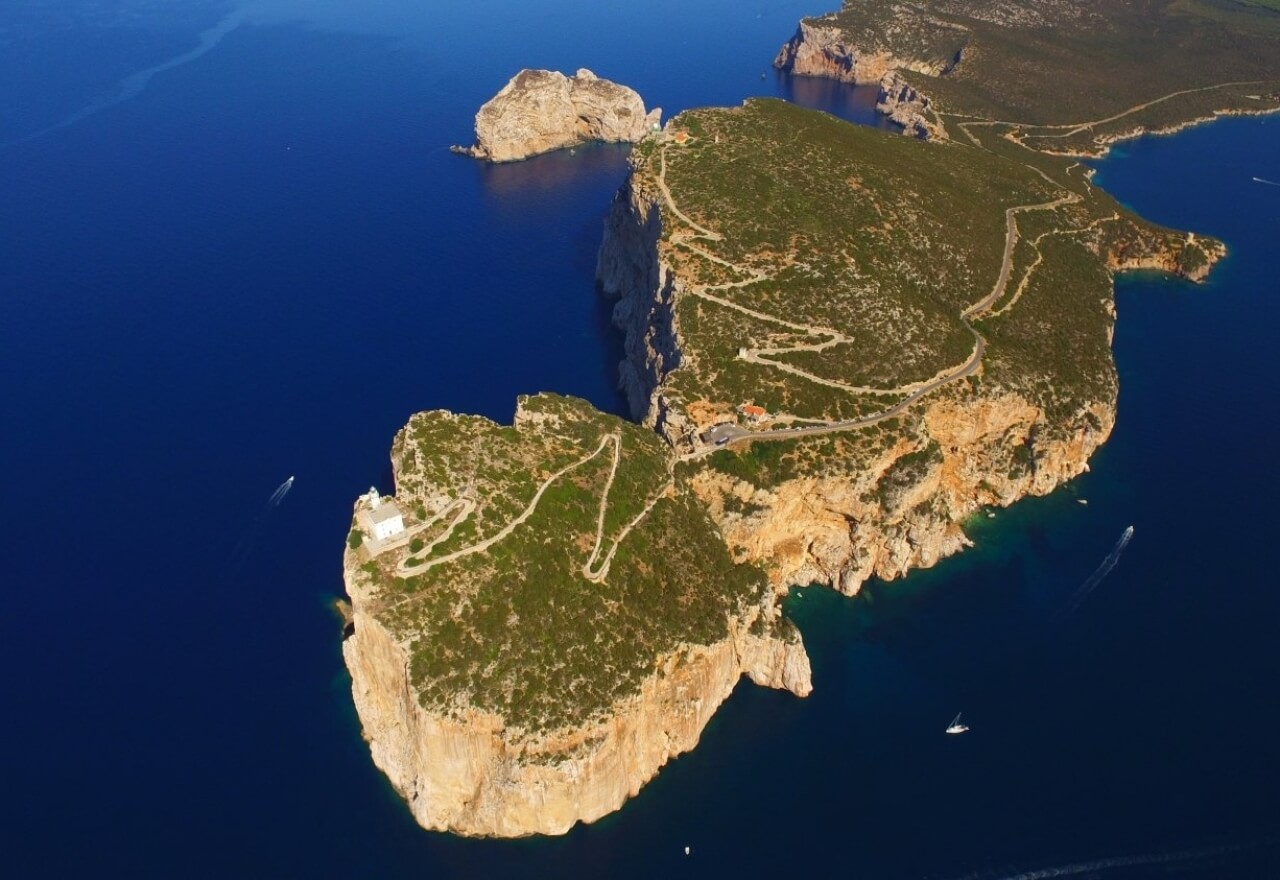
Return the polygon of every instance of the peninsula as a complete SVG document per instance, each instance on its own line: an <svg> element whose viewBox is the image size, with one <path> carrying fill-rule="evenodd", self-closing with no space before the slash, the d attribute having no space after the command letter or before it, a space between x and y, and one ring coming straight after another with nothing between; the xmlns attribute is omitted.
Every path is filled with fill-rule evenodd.
<svg viewBox="0 0 1280 880"><path fill-rule="evenodd" d="M471 147L452 147L455 152L494 162L518 161L539 154L594 141L635 143L660 126L661 108L646 112L643 101L634 90L599 78L589 70L581 69L571 78L555 71L525 69L517 74L489 101L480 108L475 120L475 145Z"/></svg>
<svg viewBox="0 0 1280 880"><path fill-rule="evenodd" d="M684 112L634 147L631 174L608 211L596 274L626 344L620 374L634 420L602 414L583 401L545 394L520 399L511 426L442 411L415 414L393 440L394 500L358 499L343 563L354 623L343 647L357 708L373 756L424 827L472 835L557 834L616 810L674 756L689 749L740 677L805 696L812 688L803 641L780 607L787 588L820 582L851 595L870 577L894 579L966 547L964 523L979 510L1050 491L1083 471L1116 422L1117 379L1110 344L1115 317L1112 278L1119 271L1143 267L1201 280L1226 251L1215 239L1149 224L1093 185L1090 170L1065 153L1100 150L1109 137L1200 118L1206 105L1149 94L1131 114L1041 96L1029 123L979 101L983 89L957 72L1013 64L1030 21L1071 31L1086 4L969 1L880 7L903 18L839 30L827 75L887 78L917 139L865 128L773 99ZM1188 16L1179 45L1217 46L1222 21L1248 14L1215 8L1214 16ZM1278 84L1270 80L1243 92L1218 88L1219 109L1272 109ZM792 62L816 57L806 22L792 44ZM1263 81L1280 54L1259 49L1250 76ZM1089 90L1088 75L1055 72L1072 96ZM1135 15L1164 15L1165 6L1115 1Z"/></svg>
<svg viewBox="0 0 1280 880"><path fill-rule="evenodd" d="M1168 132L1224 114L1269 113L1280 109L1280 9L1275 0L1082 0L905 0L889 4L868 0L846 0L840 11L802 21L793 37L782 48L773 64L786 72L880 86L879 108L915 135L970 137L990 126L1008 127L1009 136L1037 150L1064 155L1100 155L1109 143L1151 132Z"/></svg>

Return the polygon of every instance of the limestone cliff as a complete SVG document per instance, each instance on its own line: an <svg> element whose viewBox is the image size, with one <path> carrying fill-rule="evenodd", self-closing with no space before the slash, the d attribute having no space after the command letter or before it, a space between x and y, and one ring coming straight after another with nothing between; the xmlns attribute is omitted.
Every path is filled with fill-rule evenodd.
<svg viewBox="0 0 1280 880"><path fill-rule="evenodd" d="M1107 254L1108 266L1112 271L1151 270L1166 272L1196 282L1204 281L1212 269L1227 253L1226 246L1220 241L1198 237L1190 232L1185 237L1174 234L1159 242L1142 241L1132 248L1113 250Z"/></svg>
<svg viewBox="0 0 1280 880"><path fill-rule="evenodd" d="M949 70L956 61L930 60L897 57L890 49L873 46L858 46L847 40L839 28L805 21L800 23L796 33L780 50L774 61L775 68L798 75L824 77L861 85L876 84L888 73L894 70L906 69L937 76Z"/></svg>
<svg viewBox="0 0 1280 880"><path fill-rule="evenodd" d="M605 232L598 255L596 277L604 295L617 299L612 322L623 332L626 356L619 366L619 388L626 394L633 418L654 427L676 448L689 446L696 426L661 391L662 380L683 361L674 306L680 281L669 265L661 259L659 248L662 224L656 196L642 188L635 173L615 196L605 223Z"/></svg>
<svg viewBox="0 0 1280 880"><path fill-rule="evenodd" d="M1017 394L1007 393L990 398L944 399L924 408L920 435L914 441L904 440L848 473L789 480L763 489L709 469L698 476L698 492L707 500L730 545L741 557L768 565L775 585L824 583L852 596L871 576L891 581L917 568L926 568L970 545L961 525L983 506L1005 506L1027 495L1043 495L1087 469L1088 457L1108 437L1114 422L1113 403L1096 403L1084 411L1069 439L1043 440L1044 414ZM877 485L895 465L926 447L937 452L906 486L888 495Z"/></svg>
<svg viewBox="0 0 1280 880"><path fill-rule="evenodd" d="M822 77L860 85L879 85L879 92L876 109L901 126L906 135L923 138L946 136L930 110L930 100L907 82L899 71L912 71L932 76L945 75L961 62L962 50L947 57L903 56L873 41L860 44L852 41L839 27L819 21L801 22L795 35L782 47L774 61L774 67L797 75ZM943 22L931 22L942 29L955 27Z"/></svg>
<svg viewBox="0 0 1280 880"><path fill-rule="evenodd" d="M634 90L597 77L590 70L582 69L570 78L556 71L523 70L509 81L494 97L480 108L475 121L476 144L470 148L454 147L454 151L495 162L517 161L538 154L592 141L619 142L638 142L659 124L661 109L646 113L642 99Z"/></svg>
<svg viewBox="0 0 1280 880"><path fill-rule="evenodd" d="M1025 496L1045 494L1087 469L1088 457L1108 438L1115 419L1115 382L1103 399L1084 402L1067 424L1051 424L1043 411L1016 391L987 384L983 392L947 391L920 405L915 433L869 460L851 461L824 476L808 476L761 488L707 468L693 482L737 558L764 564L776 588L823 582L851 595L871 576L894 580L915 568L928 567L969 545L961 523L985 505L1005 506ZM640 167L616 197L606 223L596 271L603 294L617 298L613 319L626 336L626 359L620 366L621 383L631 401L634 415L659 431L680 450L692 449L697 428L679 400L671 399L663 381L683 359L676 309L682 282L664 255L661 214L656 197L643 188L646 177ZM882 488L883 476L900 462L926 449L936 453L906 484L887 496ZM1177 258L1144 242L1132 259L1152 267ZM1115 262L1116 269L1138 264Z"/></svg>
<svg viewBox="0 0 1280 880"><path fill-rule="evenodd" d="M397 640L378 620L376 596L364 587L358 551L347 551L344 575L352 602L353 628L342 649L352 679L355 705L374 760L408 804L416 820L425 828L479 836L513 836L566 833L577 821L591 822L617 809L672 758L693 748L707 723L744 674L762 686L785 688L803 697L811 691L809 660L795 630L776 635L753 613L731 623L729 637L711 646L694 646L660 659L654 674L644 682L639 694L624 700L608 716L577 728L533 736L507 727L501 717L468 709L460 718L431 713L422 707L410 681L408 645Z"/></svg>
<svg viewBox="0 0 1280 880"><path fill-rule="evenodd" d="M923 139L946 137L945 132L932 112L930 99L908 83L897 70L890 70L880 80L876 109L902 128L905 134Z"/></svg>

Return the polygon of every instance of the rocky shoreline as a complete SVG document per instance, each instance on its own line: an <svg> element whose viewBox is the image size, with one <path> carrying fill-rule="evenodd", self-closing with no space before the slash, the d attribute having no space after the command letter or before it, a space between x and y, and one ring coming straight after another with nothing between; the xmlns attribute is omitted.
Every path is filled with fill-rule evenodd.
<svg viewBox="0 0 1280 880"><path fill-rule="evenodd" d="M817 21L801 21L796 32L781 48L774 61L775 68L795 75L831 79L856 85L875 85L879 87L876 109L900 127L905 135L923 138L947 138L946 130L934 113L931 98L909 83L901 74L906 71L933 77L947 76L963 63L965 55L963 48L944 61L899 57L881 47L855 45L837 28ZM1092 149L1033 147L1038 151L1057 156L1096 159L1104 158L1114 144L1148 135L1171 135L1193 126L1232 116L1261 116L1280 112L1280 106L1251 110L1233 106L1225 106L1208 114L1152 128L1138 124L1121 131L1094 135ZM1014 133L1013 139L1020 143L1035 136Z"/></svg>
<svg viewBox="0 0 1280 880"><path fill-rule="evenodd" d="M361 549L349 546L343 562L352 620L343 647L356 706L373 758L424 828L475 836L563 834L578 822L592 822L620 808L672 758L693 748L710 719L742 677L804 697L812 690L810 663L798 632L781 621L778 600L790 587L821 583L853 596L869 578L897 579L971 546L962 525L977 512L1050 492L1087 470L1090 457L1108 439L1115 424L1117 389L1113 363L1093 390L1056 409L978 369L972 379L942 387L907 410L886 447L859 457L835 458L819 469L760 484L705 466L686 479L736 562L756 564L768 574L768 599L729 616L727 636L711 644L684 646L661 656L635 692L580 724L535 733L509 724L500 715L461 705L448 712L424 708L411 674L411 639L397 637L379 618L385 598L371 587ZM595 272L602 294L614 300L612 320L625 339L619 379L634 420L655 430L678 456L699 450L707 427L671 389L672 372L697 363L700 352L684 344L678 311L685 288L671 236L664 237L666 184L646 163L643 148L633 156L633 170L609 207ZM524 71L477 115L477 145L457 150L490 161L510 161L589 140L640 140L653 134L659 111L646 114L637 94L580 71L575 79L545 71ZM943 75L963 61L961 52L946 60L924 62L847 44L836 29L804 21L774 62L782 70L880 87L877 109L917 138L947 138L930 101L901 72ZM1153 268L1201 281L1226 251L1221 245L1172 234L1097 245L1092 251L1110 272ZM1104 303L1106 323L1095 324L1093 340L1109 339L1115 308ZM595 96L584 128L578 88ZM885 481L910 461L909 479ZM1145 133L1139 128L1109 141Z"/></svg>
<svg viewBox="0 0 1280 880"><path fill-rule="evenodd" d="M731 621L729 638L708 646L694 646L662 658L639 694L622 701L607 715L583 726L535 735L508 727L501 717L473 710L449 717L422 708L410 680L409 645L395 638L378 620L377 597L362 585L360 552L348 549L344 562L344 576L352 606L351 634L343 641L343 656L351 676L354 701L375 765L384 773L423 828L474 836L510 837L565 834L576 822L592 822L620 808L671 759L694 748L711 717L744 675L760 686L786 689L803 698L812 690L809 660L796 631L783 638L761 633L756 619L768 611L752 608L744 618Z"/></svg>
<svg viewBox="0 0 1280 880"><path fill-rule="evenodd" d="M1280 107L1255 110L1232 108L1220 109L1209 115L1203 115L1156 128L1137 126L1119 133L1111 133L1094 138L1095 150L1064 150L1038 149L1045 154L1069 158L1078 158L1098 160L1106 158L1114 145L1146 136L1162 137L1174 135L1191 128L1226 118L1241 117L1258 117L1280 114ZM1202 280L1202 277L1192 277L1191 280ZM1014 137L1020 144L1023 139L1019 137ZM1141 266L1133 268L1147 268Z"/></svg>
<svg viewBox="0 0 1280 880"><path fill-rule="evenodd" d="M1006 506L1028 495L1044 495L1086 470L1088 459L1110 434L1115 420L1115 388L1110 398L1083 404L1065 439L1049 440L1045 413L1016 394L949 394L920 405L921 425L915 442L902 442L848 476L797 479L763 490L709 470L694 482L731 548L765 566L777 591L820 582L853 596L871 576L891 580L932 565L970 545L961 523L984 506ZM665 392L664 379L683 359L674 305L680 296L680 279L662 253L661 216L657 199L633 174L612 204L598 260L597 279L604 294L616 299L613 322L624 333L626 358L620 366L620 383L631 403L633 415L665 436L677 449L689 448L697 429ZM934 443L942 454L890 508L867 501L881 476L899 460ZM1011 462L1030 451L1030 464L1010 478ZM733 497L752 508L751 514L732 513L726 499ZM1144 257L1143 266L1166 268L1157 257Z"/></svg>
<svg viewBox="0 0 1280 880"><path fill-rule="evenodd" d="M590 70L580 69L572 78L556 71L526 69L517 74L489 101L480 108L475 119L475 144L469 147L453 146L453 152L492 162L517 161L543 153L591 142L635 143L658 128L661 117L661 108L646 112L643 101L634 90L598 77Z"/></svg>

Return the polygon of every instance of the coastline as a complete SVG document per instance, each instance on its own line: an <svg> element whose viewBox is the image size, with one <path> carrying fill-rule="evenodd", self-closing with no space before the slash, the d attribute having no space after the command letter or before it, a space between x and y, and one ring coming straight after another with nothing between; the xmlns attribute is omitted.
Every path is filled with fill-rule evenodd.
<svg viewBox="0 0 1280 880"><path fill-rule="evenodd" d="M863 501L871 488L853 474L824 481L806 477L753 493L734 484L694 477L694 485L735 556L767 568L774 590L785 595L789 587L823 582L851 596L872 576L889 580L929 566L971 544L961 524L981 509L1048 493L1087 470L1091 454L1108 438L1115 423L1115 386L1108 399L1088 400L1072 417L1064 438L1037 439L1049 423L1044 411L1018 394L961 400L944 393L909 419L922 443L944 439L940 455L891 513ZM606 291L619 299L614 319L627 333L623 378L634 416L680 449L698 430L678 404L666 398L662 388L673 371L698 357L683 346L677 312L685 279L663 252L663 221L678 218L710 241L719 238L679 213L659 178L666 205L647 189L648 204L635 204L637 167L615 203L634 216L610 217L597 271ZM489 769L462 774L470 783L422 784L431 760L418 755L409 771L384 757L375 759L410 803L420 824L465 834L509 836L564 833L577 821L591 822L619 807L673 755L692 748L711 716L746 669L741 666L721 684L698 692L697 704L711 706L688 737L672 737L670 716L659 725L675 749L646 757L636 779L618 787L619 771L574 765L567 773L576 784L599 773L604 782L594 787L612 793L599 801L578 792L552 795L557 808L533 807L524 794L559 785L524 774L534 748L510 753L501 718L472 719L503 747L478 762L488 768L518 766L518 774L502 776ZM1185 272L1177 250L1150 245L1136 254L1107 255L1112 273L1151 267L1201 281L1226 251L1200 246L1205 264ZM1094 158L1105 156L1111 144L1150 133L1169 134L1228 115L1258 115L1223 111L1150 132L1140 127L1114 135ZM1003 480L992 465L1014 459L1020 450L1031 450L1029 471ZM920 449L907 444L873 465L877 478ZM745 517L730 512L723 499L747 491L756 513ZM467 791L459 809L440 808L439 790ZM1017 228L1008 213L1009 236L999 288L1005 283ZM594 736L577 728L558 737L575 749ZM928 109L928 98L913 90L903 95ZM1008 209L1051 208L1070 200L1060 200ZM391 690L413 697L407 678ZM381 726L368 720L372 708L360 711L367 730ZM354 654L347 658L355 680L360 661ZM364 684L366 706L377 686ZM435 749L448 752L473 750L450 745ZM1182 245L1197 246L1196 236L1188 235ZM472 799L480 797L485 807L477 809ZM817 517L803 509L821 508ZM605 726L618 727L616 715ZM566 766L561 752L554 762Z"/></svg>
<svg viewBox="0 0 1280 880"><path fill-rule="evenodd" d="M1225 119L1238 118L1259 118L1280 114L1280 107L1251 110L1232 108L1217 110L1208 115L1200 116L1158 128L1150 129L1140 126L1130 131L1103 136L1099 144L1099 150L1093 152L1083 151L1071 151L1035 150L1046 154L1059 157L1098 160L1106 159L1112 148L1125 142L1148 136L1157 137L1172 136L1192 128ZM1024 145L1020 139L1006 132L1005 137L1028 149L1034 149ZM997 123L1013 126L1013 123Z"/></svg>

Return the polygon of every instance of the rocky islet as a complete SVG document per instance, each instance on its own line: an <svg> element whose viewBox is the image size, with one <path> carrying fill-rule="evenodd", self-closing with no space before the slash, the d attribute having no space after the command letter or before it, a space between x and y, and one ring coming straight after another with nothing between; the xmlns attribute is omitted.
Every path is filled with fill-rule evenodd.
<svg viewBox="0 0 1280 880"><path fill-rule="evenodd" d="M590 70L580 69L571 77L556 71L526 69L517 74L489 101L480 108L475 121L475 144L470 147L453 147L455 152L493 162L517 161L547 152L591 142L635 143L651 133L660 123L662 109L646 110L642 99L634 90L598 77Z"/></svg>

